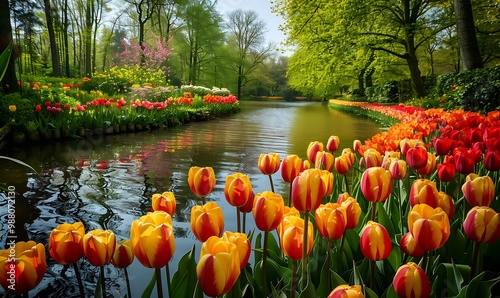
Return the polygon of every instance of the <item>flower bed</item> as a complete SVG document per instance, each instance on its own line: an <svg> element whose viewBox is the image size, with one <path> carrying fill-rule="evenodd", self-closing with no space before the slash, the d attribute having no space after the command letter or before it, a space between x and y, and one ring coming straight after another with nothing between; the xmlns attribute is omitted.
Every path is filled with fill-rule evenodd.
<svg viewBox="0 0 500 298"><path fill-rule="evenodd" d="M496 289L499 280L500 196L500 110L485 115L461 111L427 110L402 106L390 106L332 101L334 108L349 105L350 109L361 109L384 115L385 119L398 118L397 124L365 141L355 141L352 147L337 153L341 140L333 135L327 141L313 140L305 151L308 159L301 159L296 153L282 157L273 153L264 153L254 162L262 174L270 178L270 190L254 194L249 177L242 172L226 176L224 187L225 198L237 211L238 231L224 231L224 213L209 196L217 183L213 169L209 167L191 167L186 183L201 202L192 208L190 226L201 247L184 252L175 251L172 220L176 207L175 193L165 192L153 195L151 201L152 211L131 223L129 241L117 243L112 231L85 231L80 223L69 223L55 227L47 243L49 256L61 264L78 264L87 266L127 268L135 257L145 267L154 268L152 281L145 290L146 295L156 288L159 298L167 291L170 297L201 297L203 292L209 296L241 297L245 296L331 297L435 297L443 295L455 297L486 296ZM35 243L17 243L15 264L8 261L9 250L0 252L0 283L9 292L5 270L14 265L16 282L23 277L31 282L17 294L28 291L43 279L46 268L45 250ZM176 273L161 282L159 269L166 267L174 252L183 254ZM272 175L278 173L290 186L290 195L274 193ZM241 227L240 213L250 213L257 229L246 233ZM247 262L253 252L253 262ZM195 260L195 249L200 257Z"/></svg>

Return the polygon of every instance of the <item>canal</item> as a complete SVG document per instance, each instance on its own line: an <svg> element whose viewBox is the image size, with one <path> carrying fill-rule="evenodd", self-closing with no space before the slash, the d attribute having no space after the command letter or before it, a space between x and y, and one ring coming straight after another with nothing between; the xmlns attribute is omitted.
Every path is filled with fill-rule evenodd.
<svg viewBox="0 0 500 298"><path fill-rule="evenodd" d="M151 210L151 195L171 190L176 195L177 211L173 218L176 242L174 258L169 264L172 274L176 271L178 260L195 245L198 251L200 244L189 229L190 207L201 203L191 192L187 183L187 174L190 166L208 166L215 170L217 182L215 190L207 197L207 201L216 201L224 211L226 230L236 231L236 210L226 202L223 192L226 176L238 172L249 175L255 194L270 189L269 178L261 174L257 166L257 161L261 153L275 152L280 154L281 159L289 154L296 154L305 160L307 146L312 141L322 141L325 145L330 135L336 135L340 137L341 148L335 155L339 155L342 148L351 147L354 139L363 141L379 132L379 125L373 121L333 110L325 103L299 102L295 103L275 102L242 101L241 112L232 116L206 122L195 122L172 128L144 132L92 137L73 141L63 141L47 144L31 144L20 147L4 148L0 155L22 160L41 173L41 179L27 168L10 161L0 159L0 181L12 187L17 191L16 204L16 240L34 240L47 246L48 237L52 229L62 223L79 221L83 222L87 231L94 229L111 229L117 236L117 240L128 238L131 222ZM74 297L79 293L73 269L64 267L54 262L47 251L48 270L40 285L30 292L30 297ZM143 268L137 260L128 268L133 297L139 297L153 274L153 269ZM116 297L123 297L126 293L123 271L114 269L112 265L106 265L107 290ZM80 259L79 265L86 290L86 296L91 296L94 290L99 269ZM3 222L0 232L0 246L5 247L7 240L7 199L0 198L0 218ZM276 192L282 194L287 201L288 184L282 181L279 171L273 177ZM250 213L247 217L247 231L254 228L252 217Z"/></svg>

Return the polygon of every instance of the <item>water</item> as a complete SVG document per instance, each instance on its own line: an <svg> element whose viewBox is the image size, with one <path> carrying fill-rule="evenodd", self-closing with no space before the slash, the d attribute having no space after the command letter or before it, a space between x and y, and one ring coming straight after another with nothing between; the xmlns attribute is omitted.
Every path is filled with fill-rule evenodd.
<svg viewBox="0 0 500 298"><path fill-rule="evenodd" d="M364 140L379 132L379 125L372 121L336 111L321 103L249 102L245 101L241 103L241 112L236 115L207 122L198 122L164 130L116 135L38 145L30 145L20 148L5 148L0 154L22 160L40 172L43 178L39 179L26 168L9 161L0 160L0 181L14 187L18 193L16 197L16 235L18 240L33 240L46 245L50 231L60 223L82 221L87 231L98 228L111 229L117 236L117 240L128 238L131 222L151 210L151 194L172 191L177 198L177 210L173 219L176 241L176 251L173 259L169 264L172 274L176 271L178 260L195 245L197 252L201 245L190 231L189 223L191 207L201 202L191 193L187 183L187 173L191 166L213 166L218 184L212 194L207 197L207 201L217 201L224 211L226 230L236 231L236 210L226 202L223 192L226 176L238 172L246 174L250 177L255 194L270 189L269 178L260 173L257 163L260 153L278 152L282 158L289 154L296 154L305 160L307 146L312 141L322 141L325 146L330 135L340 136L341 148L335 155L339 155L342 148L351 147L354 139ZM40 285L30 292L30 297L65 297L78 296L78 289L72 268L66 268L54 262L47 251L48 270ZM153 269L146 268L136 261L128 268L133 297L139 297L153 274ZM106 265L106 272L108 292L118 298L126 294L123 271L114 269L112 265ZM83 259L79 263L87 296L92 296L99 271ZM288 184L282 181L279 172L273 176L276 192L288 197ZM0 202L0 219L7 222L7 202L3 198ZM0 241L2 248L7 244L7 226L3 223L0 233ZM247 217L247 231L254 228L252 217L250 213Z"/></svg>

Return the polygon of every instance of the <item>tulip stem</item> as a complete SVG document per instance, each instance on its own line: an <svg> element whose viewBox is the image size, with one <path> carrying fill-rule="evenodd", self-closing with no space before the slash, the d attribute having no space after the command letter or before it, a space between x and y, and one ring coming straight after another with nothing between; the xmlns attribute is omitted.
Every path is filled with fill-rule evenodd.
<svg viewBox="0 0 500 298"><path fill-rule="evenodd" d="M80 293L80 297L83 298L85 297L85 295L82 281L81 277L77 264L77 262L76 261L73 265L79 288Z"/></svg>
<svg viewBox="0 0 500 298"><path fill-rule="evenodd" d="M305 211L307 212L304 212L304 223L303 242L302 263L302 284L303 288L305 288L307 280L307 255L308 247L307 242L308 236L309 212Z"/></svg>
<svg viewBox="0 0 500 298"><path fill-rule="evenodd" d="M474 240L473 249L473 254L471 267L470 276L470 280L472 280L476 275L477 268L479 255L480 247L481 242L475 242Z"/></svg>
<svg viewBox="0 0 500 298"><path fill-rule="evenodd" d="M127 297L129 298L133 297L131 295L131 291L129 279L127 268L125 266L124 271L126 281L127 291Z"/></svg>
<svg viewBox="0 0 500 298"><path fill-rule="evenodd" d="M291 207L292 195L292 184L290 184L289 193L288 207Z"/></svg>
<svg viewBox="0 0 500 298"><path fill-rule="evenodd" d="M296 273L297 269L297 261L295 260L293 260L292 275L292 286L290 296L291 298L295 298L296 286L296 281L297 277Z"/></svg>
<svg viewBox="0 0 500 298"><path fill-rule="evenodd" d="M242 233L245 233L246 225L246 213L243 213L243 218L242 222L243 220L242 227Z"/></svg>
<svg viewBox="0 0 500 298"><path fill-rule="evenodd" d="M340 248L338 252L338 258L337 260L338 266L337 268L338 272L343 272L342 269L343 265L342 262L343 246L344 248L345 236L346 230L344 230L344 231L341 238Z"/></svg>
<svg viewBox="0 0 500 298"><path fill-rule="evenodd" d="M269 177L271 187L271 191L274 193L275 192L274 187L274 185L272 179L272 175L268 175Z"/></svg>
<svg viewBox="0 0 500 298"><path fill-rule="evenodd" d="M105 275L104 266L100 266L101 285L102 293L102 297L105 298L106 296L106 292L105 279Z"/></svg>
<svg viewBox="0 0 500 298"><path fill-rule="evenodd" d="M202 203L202 205L205 205L206 202L205 197L201 197Z"/></svg>
<svg viewBox="0 0 500 298"><path fill-rule="evenodd" d="M264 298L268 296L267 285L266 270L267 272L267 256L268 236L269 231L265 231L264 234L264 240L262 262L262 267L263 273L262 271L263 285Z"/></svg>
<svg viewBox="0 0 500 298"><path fill-rule="evenodd" d="M326 261L326 265L328 269L327 274L327 289L330 289L331 271L331 246L332 240L330 239L328 239L327 244L327 252ZM339 270L338 272L340 272Z"/></svg>
<svg viewBox="0 0 500 298"><path fill-rule="evenodd" d="M427 275L427 264L429 256L428 255L428 251L425 251L423 257L422 261L422 265L421 267Z"/></svg>
<svg viewBox="0 0 500 298"><path fill-rule="evenodd" d="M376 270L376 262L375 260L371 260L370 263L371 267L371 271L370 288L374 291L375 291L374 286L375 286L375 282L376 276L375 278Z"/></svg>
<svg viewBox="0 0 500 298"><path fill-rule="evenodd" d="M172 297L171 288L171 279L170 274L169 265L168 262L165 268L166 268L167 290L167 291L169 295L169 297Z"/></svg>
<svg viewBox="0 0 500 298"><path fill-rule="evenodd" d="M240 221L240 214L239 207L236 207L236 211L237 223L237 232L239 233L241 232Z"/></svg>
<svg viewBox="0 0 500 298"><path fill-rule="evenodd" d="M345 188L346 186L346 192L350 193L348 180L346 175L344 173L343 177L344 175Z"/></svg>
<svg viewBox="0 0 500 298"><path fill-rule="evenodd" d="M155 270L156 276L156 280L157 292L158 298L162 298L163 297L163 293L161 277L161 272L160 268L156 268Z"/></svg>
<svg viewBox="0 0 500 298"><path fill-rule="evenodd" d="M372 207L371 220L374 221L375 221L376 211L376 203L378 202L374 202L372 203Z"/></svg>

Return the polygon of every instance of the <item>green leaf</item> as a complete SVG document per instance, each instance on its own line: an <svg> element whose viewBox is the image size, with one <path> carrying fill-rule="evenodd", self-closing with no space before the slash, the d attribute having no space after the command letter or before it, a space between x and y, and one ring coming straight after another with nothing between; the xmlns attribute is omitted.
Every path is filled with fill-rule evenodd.
<svg viewBox="0 0 500 298"><path fill-rule="evenodd" d="M257 273L258 270L262 271L262 268L258 268L260 263L260 267L262 264L262 262L255 264L255 270L253 276L250 271L245 268L244 272L246 278L248 282L248 287L249 285L252 295L250 296L255 297L262 297L263 295L262 291L260 290L262 289L258 282L256 281Z"/></svg>
<svg viewBox="0 0 500 298"><path fill-rule="evenodd" d="M26 167L32 170L32 171L36 173L40 178L41 176L33 167L22 161L17 159L5 156L0 156L1 159L4 159L12 161L18 164Z"/></svg>
<svg viewBox="0 0 500 298"><path fill-rule="evenodd" d="M328 262L324 262L321 271L320 278L320 282L317 289L317 295L320 297L327 297L331 290L329 286L331 279L331 273L330 276L330 282L328 279L328 272L331 272L330 265Z"/></svg>
<svg viewBox="0 0 500 298"><path fill-rule="evenodd" d="M143 292L141 296L141 298L147 298L151 297L151 295L156 285L156 269L153 273L152 277L150 281L147 286Z"/></svg>
<svg viewBox="0 0 500 298"><path fill-rule="evenodd" d="M178 269L173 276L171 281L172 295L175 297L193 297L194 292L197 281L195 255L195 247L193 244L193 248L189 251L180 259L177 267Z"/></svg>
<svg viewBox="0 0 500 298"><path fill-rule="evenodd" d="M379 203L377 203L377 210L378 222L384 226L388 232L389 235L391 239L395 239L395 233L394 226L392 222L387 213L386 209L385 209L383 204Z"/></svg>
<svg viewBox="0 0 500 298"><path fill-rule="evenodd" d="M317 297L316 290L314 286L314 285L308 277L307 282L305 287L302 291L299 296L299 298L304 298Z"/></svg>
<svg viewBox="0 0 500 298"><path fill-rule="evenodd" d="M12 51L13 43L12 39L9 44L0 55L0 81L2 80L8 67Z"/></svg>

